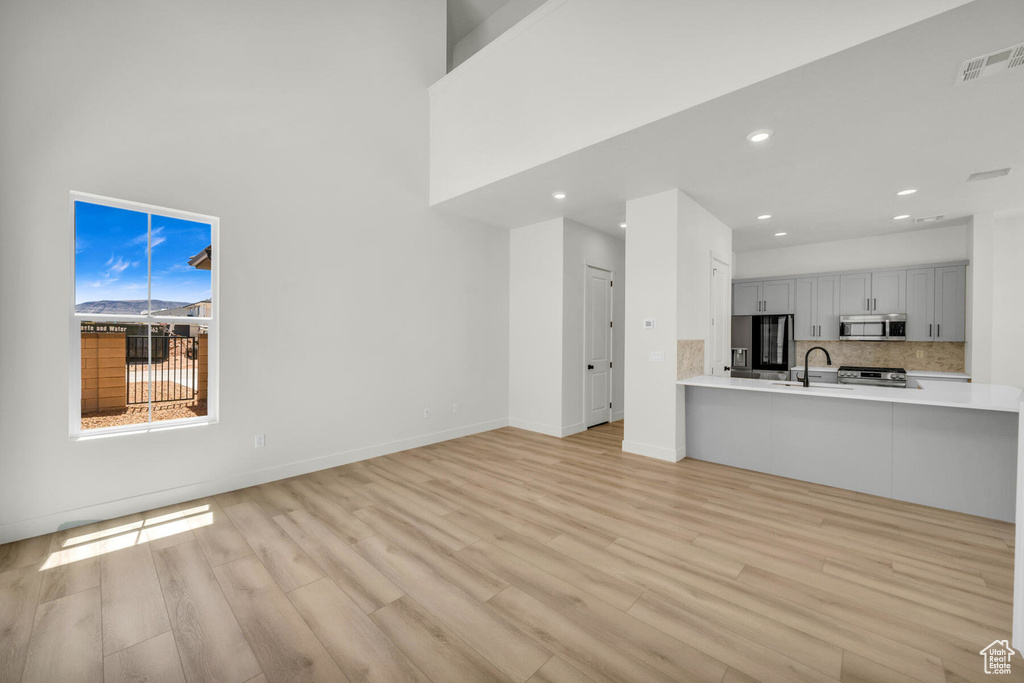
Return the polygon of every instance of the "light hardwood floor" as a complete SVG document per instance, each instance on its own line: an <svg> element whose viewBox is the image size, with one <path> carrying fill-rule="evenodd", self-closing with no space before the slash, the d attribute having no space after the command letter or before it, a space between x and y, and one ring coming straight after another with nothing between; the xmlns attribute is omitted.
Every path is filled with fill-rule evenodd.
<svg viewBox="0 0 1024 683"><path fill-rule="evenodd" d="M622 425L618 422L561 440L507 428L0 547L0 681L435 681L577 682L588 681L923 681L985 680L979 649L1010 636L1014 525L691 460L670 464L621 453ZM1024 681L1024 661L1017 659L1015 678Z"/></svg>

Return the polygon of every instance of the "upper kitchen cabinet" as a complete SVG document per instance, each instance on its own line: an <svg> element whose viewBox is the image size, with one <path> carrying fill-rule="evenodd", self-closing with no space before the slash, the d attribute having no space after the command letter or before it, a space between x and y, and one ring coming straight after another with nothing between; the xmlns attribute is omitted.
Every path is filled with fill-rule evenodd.
<svg viewBox="0 0 1024 683"><path fill-rule="evenodd" d="M822 276L817 278L817 320L818 332L817 339L826 340L839 340L839 319L841 302L840 285L840 276Z"/></svg>
<svg viewBox="0 0 1024 683"><path fill-rule="evenodd" d="M763 312L769 314L790 314L795 312L795 297L796 279L786 279L784 280L769 280L762 283L763 301Z"/></svg>
<svg viewBox="0 0 1024 683"><path fill-rule="evenodd" d="M966 266L946 266L935 268L920 268L907 270L907 341L932 341L965 342L966 298Z"/></svg>
<svg viewBox="0 0 1024 683"><path fill-rule="evenodd" d="M794 324L796 340L831 340L838 339L839 327L838 321L840 306L840 289L838 276L821 276L817 277L798 278L795 282L795 309Z"/></svg>
<svg viewBox="0 0 1024 683"><path fill-rule="evenodd" d="M871 294L871 312L877 314L906 313L906 299L907 293L906 284L907 270L892 270L890 271L876 271L872 273Z"/></svg>
<svg viewBox="0 0 1024 683"><path fill-rule="evenodd" d="M872 273L857 273L840 275L840 290L841 294L840 315L862 315L871 313L871 297Z"/></svg>
<svg viewBox="0 0 1024 683"><path fill-rule="evenodd" d="M794 328L794 338L798 341L815 339L817 328L817 305L818 285L816 276L807 278L798 278L796 282Z"/></svg>
<svg viewBox="0 0 1024 683"><path fill-rule="evenodd" d="M733 284L733 315L755 315L761 313L763 305L762 288L762 282L742 282Z"/></svg>
<svg viewBox="0 0 1024 683"><path fill-rule="evenodd" d="M953 342L965 342L966 302L966 266L948 266L935 268L935 334L934 341Z"/></svg>
<svg viewBox="0 0 1024 683"><path fill-rule="evenodd" d="M906 270L889 270L872 272L844 274L840 280L841 300L840 315L856 315L902 313L906 313Z"/></svg>
<svg viewBox="0 0 1024 683"><path fill-rule="evenodd" d="M907 341L934 341L935 303L935 268L919 268L907 270L907 318L906 337Z"/></svg>
<svg viewBox="0 0 1024 683"><path fill-rule="evenodd" d="M784 314L790 314L794 312L796 279L784 279L780 280L752 281L733 283L733 315Z"/></svg>

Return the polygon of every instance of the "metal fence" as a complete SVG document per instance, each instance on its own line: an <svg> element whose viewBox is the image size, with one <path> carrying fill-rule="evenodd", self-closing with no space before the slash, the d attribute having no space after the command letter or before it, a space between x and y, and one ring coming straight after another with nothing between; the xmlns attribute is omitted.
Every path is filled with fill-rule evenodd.
<svg viewBox="0 0 1024 683"><path fill-rule="evenodd" d="M127 335L126 340L125 364L126 370L126 403L130 405L147 404L149 399L149 390L151 386L153 403L161 403L192 400L196 398L198 387L198 376L199 352L198 339L189 337L165 336Z"/></svg>

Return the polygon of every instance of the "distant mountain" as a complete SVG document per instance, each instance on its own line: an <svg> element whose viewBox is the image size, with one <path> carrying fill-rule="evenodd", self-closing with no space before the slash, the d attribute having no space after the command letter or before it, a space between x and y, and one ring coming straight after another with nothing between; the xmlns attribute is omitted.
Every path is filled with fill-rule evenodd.
<svg viewBox="0 0 1024 683"><path fill-rule="evenodd" d="M140 315L150 307L150 302L146 300L104 300L76 304L76 313L92 313L97 314L120 315L128 314L133 315ZM185 306L194 302L184 302L157 300L152 300L152 310L157 311Z"/></svg>

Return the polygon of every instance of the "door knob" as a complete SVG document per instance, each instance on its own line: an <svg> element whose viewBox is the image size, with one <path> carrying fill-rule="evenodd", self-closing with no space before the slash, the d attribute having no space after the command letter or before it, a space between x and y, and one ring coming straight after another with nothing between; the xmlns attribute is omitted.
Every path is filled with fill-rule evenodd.
<svg viewBox="0 0 1024 683"><path fill-rule="evenodd" d="M590 364L588 364L587 367L588 370L592 370L594 369L594 365Z"/></svg>

